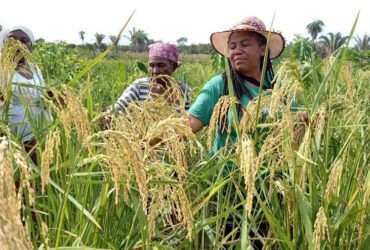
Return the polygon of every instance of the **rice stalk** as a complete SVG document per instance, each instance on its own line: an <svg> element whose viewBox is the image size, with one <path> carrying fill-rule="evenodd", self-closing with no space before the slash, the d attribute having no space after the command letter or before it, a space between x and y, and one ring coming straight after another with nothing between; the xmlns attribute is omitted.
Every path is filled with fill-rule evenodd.
<svg viewBox="0 0 370 250"><path fill-rule="evenodd" d="M32 249L33 247L29 236L21 220L21 205L20 198L17 194L13 175L14 175L11 157L11 153L9 149L9 143L6 138L2 137L0 140L0 245L2 249Z"/></svg>
<svg viewBox="0 0 370 250"><path fill-rule="evenodd" d="M44 189L46 185L47 185L49 181L50 171L50 166L54 160L56 160L57 156L56 152L58 152L58 150L60 143L60 132L57 130L53 130L55 131L50 131L46 137L45 148L41 155L41 181L42 193L44 193ZM57 170L58 168L58 163L57 165Z"/></svg>
<svg viewBox="0 0 370 250"><path fill-rule="evenodd" d="M342 160L339 159L334 162L331 170L327 184L326 183L325 198L328 202L332 196L333 195L338 195L340 186L342 173L343 169L343 164Z"/></svg>
<svg viewBox="0 0 370 250"><path fill-rule="evenodd" d="M85 139L90 135L91 131L89 120L86 109L83 106L79 97L72 92L72 90L66 88L58 95L62 96L64 103L58 107L58 116L64 128L67 138L71 138L72 129L75 128L77 133L77 136L80 142L85 143Z"/></svg>
<svg viewBox="0 0 370 250"><path fill-rule="evenodd" d="M226 131L230 135L231 131L232 126L228 123L230 123L229 118L229 111L233 105L236 105L237 101L235 96L231 96L227 95L229 96L224 96L220 97L217 103L214 108L209 124L209 126L207 135L207 144L209 151L212 147L213 141L216 134L218 130Z"/></svg>
<svg viewBox="0 0 370 250"><path fill-rule="evenodd" d="M328 228L327 219L324 208L322 207L321 206L316 216L316 219L314 225L313 241L313 245L315 250L320 250L321 248L321 241L328 239L329 241L329 235Z"/></svg>
<svg viewBox="0 0 370 250"><path fill-rule="evenodd" d="M247 135L243 135L239 145L240 149L239 153L240 161L240 169L245 182L246 190L246 204L245 208L248 216L251 216L253 201L254 196L256 191L256 180L257 172L259 168L259 164L258 159L256 155L254 143Z"/></svg>
<svg viewBox="0 0 370 250"><path fill-rule="evenodd" d="M150 234L154 236L159 217L163 219L163 223L172 227L178 224L186 228L188 232L188 238L191 234L192 220L191 207L186 194L180 183L186 180L188 165L186 152L194 146L195 137L188 124L188 117L184 110L179 107L179 101L169 102L169 96L162 95L150 100L129 105L127 112L114 118L112 122L112 129L105 132L103 136L106 166L111 172L116 191L116 205L118 201L118 196L122 180L126 185L124 191L125 200L128 201L128 195L132 189L131 185L137 184L141 198L143 210L147 215ZM159 165L158 162L168 161L168 165Z"/></svg>

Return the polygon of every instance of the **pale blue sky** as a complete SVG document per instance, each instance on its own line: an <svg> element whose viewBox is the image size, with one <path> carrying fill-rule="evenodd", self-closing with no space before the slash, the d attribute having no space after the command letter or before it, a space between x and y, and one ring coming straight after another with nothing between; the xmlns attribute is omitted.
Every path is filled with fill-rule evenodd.
<svg viewBox="0 0 370 250"><path fill-rule="evenodd" d="M333 0L309 0L305 1L291 0L226 0L222 1L216 0L188 0L184 1L166 0L151 1L147 0L106 0L102 1L92 0L88 1L74 0L1 0L0 6L2 10L0 17L0 24L6 27L21 25L27 26L33 30L36 38L42 37L50 41L63 40L76 43L80 42L78 32L83 29L86 33L86 40L92 43L94 33L98 32L108 35L116 35L132 10L136 9L136 13L128 28L129 30L134 26L147 32L152 39L170 42L175 42L179 37L184 36L188 38L190 43L208 42L211 32L226 29L245 16L255 15L261 18L269 27L274 11L276 15L274 28L281 31L289 40L296 34L307 35L305 28L307 24L317 19L323 20L326 25L324 32L333 31L348 34L358 10L362 11L357 29L356 34L370 34L370 0L337 1Z"/></svg>

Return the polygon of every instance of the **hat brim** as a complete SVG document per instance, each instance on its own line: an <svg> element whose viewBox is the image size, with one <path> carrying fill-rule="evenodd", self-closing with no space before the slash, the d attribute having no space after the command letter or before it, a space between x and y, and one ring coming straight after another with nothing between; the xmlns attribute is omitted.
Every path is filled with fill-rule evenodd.
<svg viewBox="0 0 370 250"><path fill-rule="evenodd" d="M263 36L267 39L267 38L270 32L270 39L269 44L270 58L273 59L279 57L282 53L285 47L285 40L283 36L279 33L278 32L262 31L258 31L253 29L243 28L239 28L241 29L236 29L225 31L212 33L210 38L211 42L212 45L217 52L224 56L229 57L228 52L228 41L231 34L235 32L242 31L248 31L255 32L262 35Z"/></svg>

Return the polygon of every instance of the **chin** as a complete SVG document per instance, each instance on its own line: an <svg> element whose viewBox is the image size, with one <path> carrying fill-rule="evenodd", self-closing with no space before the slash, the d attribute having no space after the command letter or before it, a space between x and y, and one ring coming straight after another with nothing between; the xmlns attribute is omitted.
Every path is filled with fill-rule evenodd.
<svg viewBox="0 0 370 250"><path fill-rule="evenodd" d="M245 71L245 65L243 64L238 64L235 66L235 70L239 72L241 72Z"/></svg>

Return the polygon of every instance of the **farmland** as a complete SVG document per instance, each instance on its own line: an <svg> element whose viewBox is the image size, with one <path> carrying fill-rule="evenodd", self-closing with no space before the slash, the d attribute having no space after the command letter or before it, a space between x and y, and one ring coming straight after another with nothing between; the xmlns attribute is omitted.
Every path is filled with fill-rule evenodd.
<svg viewBox="0 0 370 250"><path fill-rule="evenodd" d="M212 129L205 129L197 135L191 134L185 111L178 111L161 98L132 107L132 115L114 117L112 129L100 129L100 118L105 109L112 105L125 88L137 78L145 76L146 53L114 53L87 55L79 48L71 48L64 44L38 43L29 58L41 68L50 90L64 99L62 104L45 98L45 102L54 117L50 124L33 123L33 131L38 143L36 149L38 164L32 162L15 136L10 132L3 118L1 125L0 158L0 243L12 249L190 249L225 249L233 247L246 250L258 241L265 243L265 249L367 249L370 241L370 171L370 75L369 50L359 51L344 45L324 57L318 55L308 40L298 39L289 45L282 58L275 63L276 83L272 94L250 104L238 127L239 139L237 143L227 146L215 155L210 154L207 141L213 140ZM222 60L217 55L184 55L183 62L173 78L190 83L194 99L206 81L224 70ZM299 104L299 110L308 112L308 123L299 122L290 106L294 98ZM162 142L154 146L149 143L153 138L161 138ZM262 120L260 113L261 109L268 111Z"/></svg>

